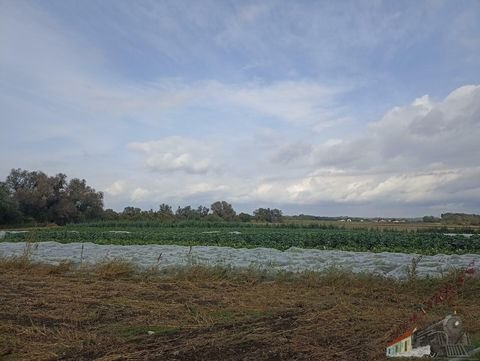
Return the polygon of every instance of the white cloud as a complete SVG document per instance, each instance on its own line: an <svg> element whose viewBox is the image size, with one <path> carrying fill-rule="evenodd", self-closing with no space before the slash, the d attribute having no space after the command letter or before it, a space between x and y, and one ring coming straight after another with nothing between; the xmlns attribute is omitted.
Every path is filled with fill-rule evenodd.
<svg viewBox="0 0 480 361"><path fill-rule="evenodd" d="M144 142L133 142L128 144L128 148L132 150L140 151L146 155L145 165L152 170L161 172L182 171L195 174L196 173L201 174L220 169L220 165L214 158L216 151L213 147L201 141L189 138L176 136L173 136L154 141Z"/></svg>
<svg viewBox="0 0 480 361"><path fill-rule="evenodd" d="M277 150L272 159L277 162L287 161L300 167L334 167L355 172L413 172L427 169L431 170L454 169L460 167L477 166L480 158L480 148L477 143L480 136L480 86L464 86L455 90L442 101L434 102L426 96L414 100L411 104L392 108L379 121L370 123L365 133L352 137L343 139L339 137L328 139L318 144L296 143L287 144Z"/></svg>
<svg viewBox="0 0 480 361"><path fill-rule="evenodd" d="M453 91L442 101L434 102L426 96L416 99L410 105L395 107L386 113L380 121L371 123L365 134L349 139L329 139L318 145L296 143L288 144L274 154L272 161L281 164L288 161L290 176L274 183L263 183L256 188L255 194L261 199L280 200L284 202L364 202L381 201L405 203L434 202L449 200L453 198L468 199L472 189L478 189L477 172L479 168L480 150L480 86L464 86ZM308 175L300 175L306 170Z"/></svg>
<svg viewBox="0 0 480 361"><path fill-rule="evenodd" d="M252 200L258 200L269 202L289 204L297 202L303 204L313 204L321 202L348 203L357 203L378 201L389 203L411 203L427 201L435 201L437 197L442 196L441 187L452 183L462 175L455 171L438 171L430 173L418 173L391 175L381 174L372 175L366 174L358 174L321 172L293 180L281 181L260 184L252 193Z"/></svg>
<svg viewBox="0 0 480 361"><path fill-rule="evenodd" d="M269 205L308 204L365 205L384 207L391 205L421 205L435 211L439 205L456 204L456 210L461 209L463 203L479 202L480 150L477 141L480 137L480 86L466 86L455 90L443 100L435 101L426 96L416 99L410 104L392 108L378 121L370 124L363 135L349 138L328 138L319 144L298 141L278 147L284 139L269 131L250 145L251 153L238 153L229 142L225 144L207 139L173 136L147 142L131 142L127 149L144 155L145 166L152 172L139 172L140 176L126 180L116 180L106 191L110 196L142 204L148 204L166 201L175 204L208 204L216 198L246 204ZM241 157L248 157L243 168L239 169L235 161ZM154 175L159 172L168 176L158 178ZM226 158L227 148L231 155Z"/></svg>
<svg viewBox="0 0 480 361"><path fill-rule="evenodd" d="M131 198L130 196L131 201L137 202L145 200L146 198L150 193L150 191L146 189L139 187L135 189L134 189L132 193L131 194Z"/></svg>
<svg viewBox="0 0 480 361"><path fill-rule="evenodd" d="M221 184L217 184L206 182L199 182L201 183L196 183L186 188L185 193L185 195L193 195L201 193L218 193L222 192L223 193L228 190L229 190L229 187L225 185Z"/></svg>
<svg viewBox="0 0 480 361"><path fill-rule="evenodd" d="M105 190L107 194L114 196L120 195L120 194L124 193L127 188L127 184L125 181L121 180L117 180L108 187Z"/></svg>

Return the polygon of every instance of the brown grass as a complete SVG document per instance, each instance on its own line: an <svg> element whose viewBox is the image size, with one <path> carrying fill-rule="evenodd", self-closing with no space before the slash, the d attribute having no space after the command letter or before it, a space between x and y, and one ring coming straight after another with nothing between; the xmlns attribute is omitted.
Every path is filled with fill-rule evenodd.
<svg viewBox="0 0 480 361"><path fill-rule="evenodd" d="M0 262L0 359L5 360L368 360L384 360L384 348L394 328L417 309L419 303L429 297L442 281L416 280L401 283L379 278L330 271L324 274L308 273L300 275L285 274L274 277L265 273L252 271L235 272L231 269L195 267L177 270L169 274L137 273L125 262L115 261L99 265L94 269L74 271L70 267L29 265L25 267L11 267L8 263ZM474 339L480 341L480 280L472 279L467 282L461 292L449 304L432 310L424 322L443 316L454 309L464 317L467 328Z"/></svg>
<svg viewBox="0 0 480 361"><path fill-rule="evenodd" d="M112 260L104 261L94 266L93 269L94 273L100 278L105 279L115 279L121 277L128 277L134 274L136 270L135 266L131 263L121 259L114 259Z"/></svg>

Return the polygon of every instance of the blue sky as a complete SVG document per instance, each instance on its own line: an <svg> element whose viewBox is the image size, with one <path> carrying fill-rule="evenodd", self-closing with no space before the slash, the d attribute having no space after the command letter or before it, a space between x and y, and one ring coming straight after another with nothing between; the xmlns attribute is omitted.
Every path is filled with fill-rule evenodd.
<svg viewBox="0 0 480 361"><path fill-rule="evenodd" d="M63 172L72 177L86 178L90 185L105 192L105 206L117 209L130 205L156 209L163 201L175 206L209 204L220 198L232 202L237 210L250 211L258 207L279 207L287 213L308 213L320 215L413 216L451 211L480 212L480 66L480 2L476 1L232 1L40 1L0 0L0 176L6 177L11 168L39 169L51 174Z"/></svg>

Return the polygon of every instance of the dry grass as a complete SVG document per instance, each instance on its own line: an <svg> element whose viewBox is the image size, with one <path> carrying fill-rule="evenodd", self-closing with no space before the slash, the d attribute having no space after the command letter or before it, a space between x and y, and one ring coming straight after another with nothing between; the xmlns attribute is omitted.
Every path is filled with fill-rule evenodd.
<svg viewBox="0 0 480 361"><path fill-rule="evenodd" d="M130 262L120 259L115 259L102 262L94 266L93 269L94 273L100 278L105 279L116 279L122 277L128 277L133 275L136 271L136 267Z"/></svg>
<svg viewBox="0 0 480 361"><path fill-rule="evenodd" d="M0 359L7 360L313 360L384 360L384 347L396 325L407 318L439 285L441 281L419 280L396 282L380 278L336 272L272 275L255 271L235 272L231 269L194 267L165 274L138 274L126 263L116 260L89 270L73 271L70 267L29 265L25 267L11 267L8 263L0 262ZM446 305L433 310L425 321L443 316L454 309L465 318L467 329L480 342L480 279L468 281L461 292Z"/></svg>

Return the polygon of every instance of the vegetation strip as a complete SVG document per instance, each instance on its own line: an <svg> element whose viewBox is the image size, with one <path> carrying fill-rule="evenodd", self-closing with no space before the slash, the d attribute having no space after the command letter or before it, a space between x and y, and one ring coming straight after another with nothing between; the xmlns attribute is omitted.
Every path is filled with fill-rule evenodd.
<svg viewBox="0 0 480 361"><path fill-rule="evenodd" d="M385 252L416 253L430 255L442 253L455 254L480 253L480 235L476 234L466 237L460 234L456 235L428 232L390 231L346 229L333 229L313 227L249 225L242 226L225 223L200 224L196 223L162 224L143 226L134 222L113 223L71 226L37 230L24 233L6 233L2 240L11 242L22 241L54 241L62 243L79 242L91 242L99 244L133 245L158 244L193 246L225 246L237 248L254 248L261 247L277 249L282 251L295 247L310 249Z"/></svg>

